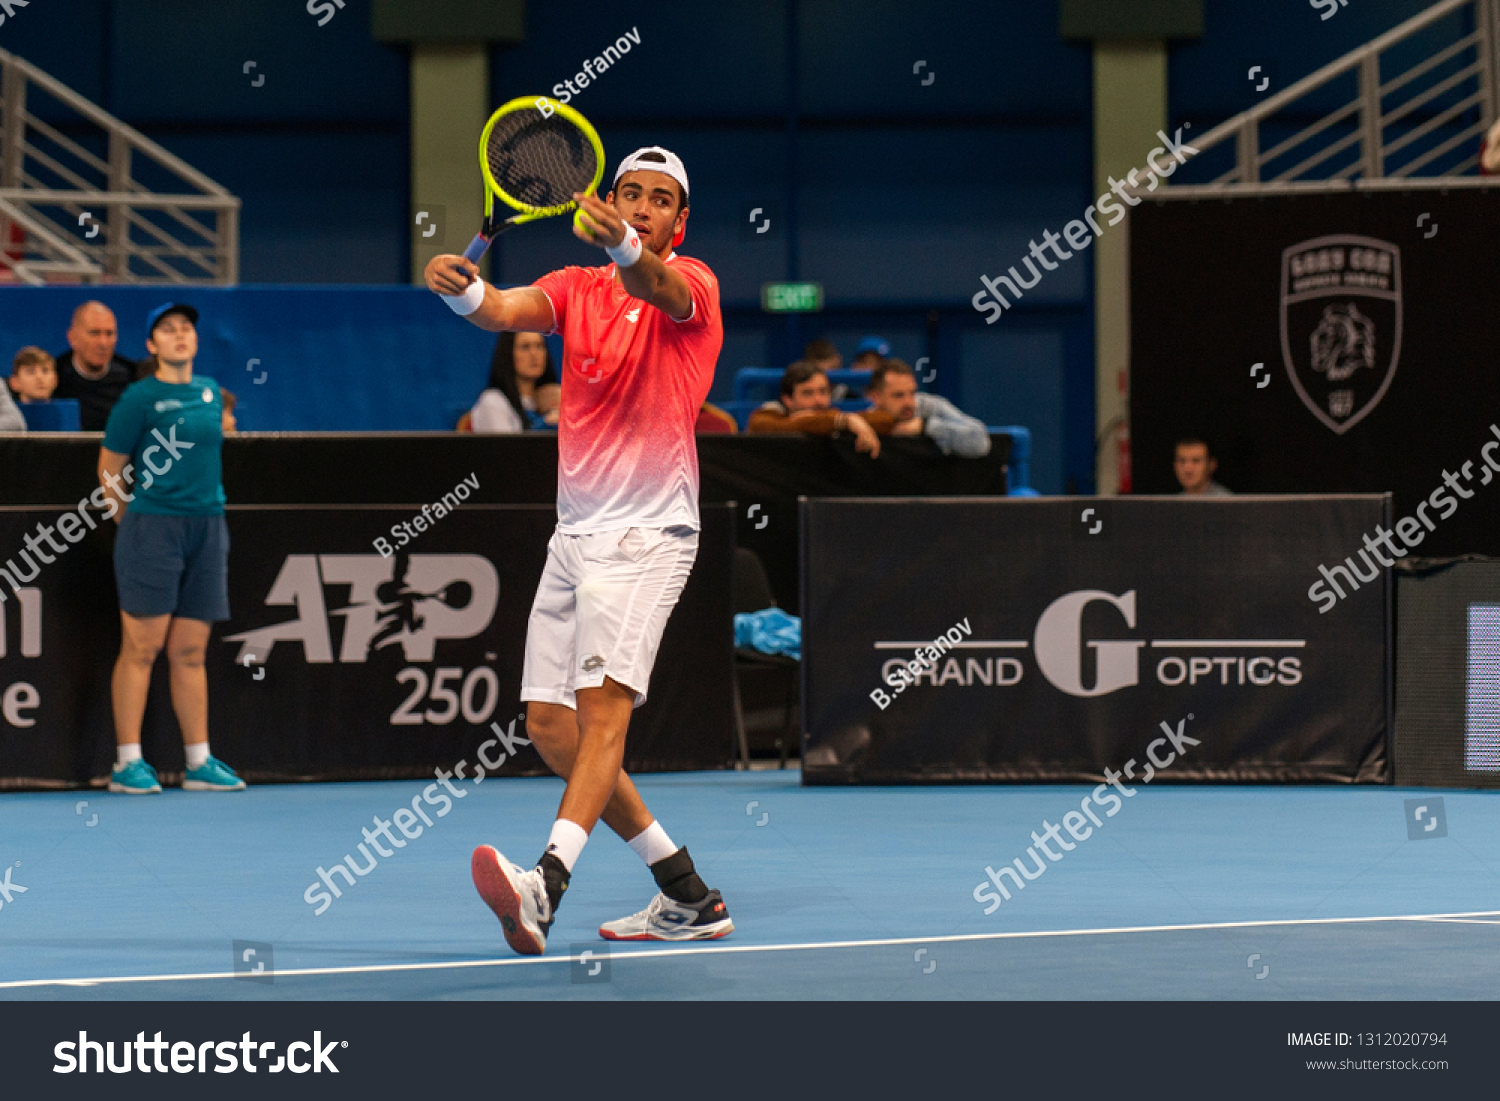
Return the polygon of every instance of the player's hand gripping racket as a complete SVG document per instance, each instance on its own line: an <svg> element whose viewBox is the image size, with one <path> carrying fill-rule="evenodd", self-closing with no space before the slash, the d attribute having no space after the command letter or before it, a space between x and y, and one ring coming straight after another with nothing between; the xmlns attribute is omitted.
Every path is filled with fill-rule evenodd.
<svg viewBox="0 0 1500 1101"><path fill-rule="evenodd" d="M546 97L521 97L503 104L488 120L480 139L480 165L486 188L484 226L462 255L476 264L495 237L518 224L574 211L573 193L592 193L600 184L604 170L604 152L596 131L575 109ZM495 219L495 198L519 212L499 223Z"/></svg>

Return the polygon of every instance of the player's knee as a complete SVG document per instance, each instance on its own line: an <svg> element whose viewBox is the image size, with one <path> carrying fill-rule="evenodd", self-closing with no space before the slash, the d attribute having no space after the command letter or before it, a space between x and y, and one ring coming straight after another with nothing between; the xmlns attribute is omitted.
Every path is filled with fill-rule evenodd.
<svg viewBox="0 0 1500 1101"><path fill-rule="evenodd" d="M203 666L205 659L205 648L201 646L185 646L169 649L168 659L173 668L198 668Z"/></svg>
<svg viewBox="0 0 1500 1101"><path fill-rule="evenodd" d="M153 644L149 642L133 640L127 637L123 640L120 655L120 661L126 664L149 666L153 665L162 648L160 644Z"/></svg>
<svg viewBox="0 0 1500 1101"><path fill-rule="evenodd" d="M626 726L606 721L590 723L581 723L580 740L595 746L613 747L624 744L627 730Z"/></svg>
<svg viewBox="0 0 1500 1101"><path fill-rule="evenodd" d="M577 724L570 710L559 714L549 709L544 714L529 708L526 724L527 736L545 758L553 751L576 745L578 734Z"/></svg>

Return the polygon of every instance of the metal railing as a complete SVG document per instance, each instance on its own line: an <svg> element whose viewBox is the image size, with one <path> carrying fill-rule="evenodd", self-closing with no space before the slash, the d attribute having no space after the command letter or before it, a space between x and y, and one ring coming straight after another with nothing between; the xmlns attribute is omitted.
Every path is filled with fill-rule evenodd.
<svg viewBox="0 0 1500 1101"><path fill-rule="evenodd" d="M240 200L220 185L25 60L0 49L0 273L29 284L63 281L174 284L232 284L238 282ZM76 116L53 125L29 108L39 91ZM160 186L152 189L136 178L139 173Z"/></svg>
<svg viewBox="0 0 1500 1101"><path fill-rule="evenodd" d="M1235 164L1203 187L1278 185L1425 176L1454 177L1476 169L1480 138L1500 113L1497 77L1500 73L1500 0L1444 0L1191 142L1202 153L1233 140ZM1262 132L1283 114L1323 110L1322 117L1263 149ZM1425 47L1430 51L1423 60L1384 80L1382 61L1396 61L1391 52L1406 53ZM1352 78L1354 97L1327 110L1327 99ZM1445 37L1437 24L1448 18L1473 30ZM1416 36L1430 30L1444 41L1419 43Z"/></svg>

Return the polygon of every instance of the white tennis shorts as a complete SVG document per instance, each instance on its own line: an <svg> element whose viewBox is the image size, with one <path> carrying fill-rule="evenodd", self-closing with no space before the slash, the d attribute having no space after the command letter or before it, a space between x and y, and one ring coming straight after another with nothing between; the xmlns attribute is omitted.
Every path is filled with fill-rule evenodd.
<svg viewBox="0 0 1500 1101"><path fill-rule="evenodd" d="M576 691L602 685L606 676L635 692L634 708L645 704L650 676L665 626L690 573L698 549L699 533L682 525L662 529L632 528L580 535L555 532L548 544L548 558L530 614L520 700L559 704L576 709Z"/></svg>

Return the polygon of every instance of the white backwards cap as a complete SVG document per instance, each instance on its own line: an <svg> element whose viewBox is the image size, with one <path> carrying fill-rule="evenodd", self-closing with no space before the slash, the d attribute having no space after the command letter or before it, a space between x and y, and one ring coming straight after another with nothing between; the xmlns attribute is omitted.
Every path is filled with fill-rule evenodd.
<svg viewBox="0 0 1500 1101"><path fill-rule="evenodd" d="M639 149L622 160L614 176L612 188L618 185L619 178L627 172L641 170L657 171L667 175L677 181L681 185L685 202L690 192L687 174L682 162L676 155L658 145Z"/></svg>

